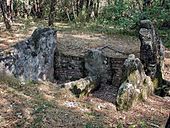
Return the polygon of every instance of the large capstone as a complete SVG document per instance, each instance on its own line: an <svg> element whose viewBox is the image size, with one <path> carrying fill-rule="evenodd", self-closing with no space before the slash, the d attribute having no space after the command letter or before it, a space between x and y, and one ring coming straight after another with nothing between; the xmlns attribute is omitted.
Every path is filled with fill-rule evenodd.
<svg viewBox="0 0 170 128"><path fill-rule="evenodd" d="M21 80L26 81L31 81L46 80L53 81L54 71L53 66L54 56L54 52L56 48L56 30L49 28L37 28L33 33L31 37L23 41L18 43L10 48L1 52L0 55L0 72L4 74L11 75L13 75Z"/></svg>
<svg viewBox="0 0 170 128"><path fill-rule="evenodd" d="M123 72L122 83L118 91L117 100L117 106L118 110L127 110L135 105L135 103L139 100L146 100L149 95L153 93L153 84L149 76L146 76L143 66L141 62L138 58L135 58L135 55L132 54L125 60L122 71Z"/></svg>
<svg viewBox="0 0 170 128"><path fill-rule="evenodd" d="M153 79L151 80L158 81L157 84L161 84L163 75L164 59L164 47L161 40L158 36L154 27L151 21L149 20L142 20L140 23L139 38L141 43L140 52L140 59L143 65L144 65L145 73Z"/></svg>

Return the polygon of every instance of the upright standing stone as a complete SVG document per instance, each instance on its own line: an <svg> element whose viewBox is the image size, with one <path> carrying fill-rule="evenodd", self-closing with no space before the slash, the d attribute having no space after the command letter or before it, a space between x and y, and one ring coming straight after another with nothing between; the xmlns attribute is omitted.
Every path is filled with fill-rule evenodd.
<svg viewBox="0 0 170 128"><path fill-rule="evenodd" d="M53 76L54 71L53 66L54 56L54 52L56 48L56 30L49 28L37 28L33 33L31 37L24 41L18 43L12 47L8 50L2 51L0 54L0 72L4 74L13 75L18 78L19 78L24 81L29 81L46 80L53 81Z"/></svg>
<svg viewBox="0 0 170 128"><path fill-rule="evenodd" d="M140 42L141 40L140 55L140 59L142 62L143 63L146 75L147 75L151 77L155 84L156 87L157 85L162 83L163 72L164 60L164 46L162 44L161 40L158 36L152 23L150 20L141 20L140 25L139 36Z"/></svg>
<svg viewBox="0 0 170 128"><path fill-rule="evenodd" d="M100 85L100 82L105 82L107 77L108 77L107 74L108 74L106 68L105 59L106 59L103 55L101 50L95 49L90 49L90 51L89 49L85 55L85 69L87 70L88 76L91 76L97 79L95 80L98 85Z"/></svg>
<svg viewBox="0 0 170 128"><path fill-rule="evenodd" d="M135 55L131 54L125 61L123 65L122 73L123 72L122 82L118 92L116 101L117 105L117 109L120 110L127 110L133 106L136 102L137 101L143 99L141 100L146 100L149 95L153 93L153 84L149 76L146 76L143 66L141 62L138 58L135 58Z"/></svg>

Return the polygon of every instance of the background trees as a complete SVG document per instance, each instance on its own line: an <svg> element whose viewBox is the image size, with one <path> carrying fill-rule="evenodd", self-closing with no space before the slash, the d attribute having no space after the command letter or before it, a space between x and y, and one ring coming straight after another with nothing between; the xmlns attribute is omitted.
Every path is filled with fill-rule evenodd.
<svg viewBox="0 0 170 128"><path fill-rule="evenodd" d="M62 21L82 25L89 24L93 22L93 24L105 26L109 25L110 26L114 26L114 28L118 28L120 30L130 31L137 27L139 20L144 19L149 19L153 21L157 25L160 30L165 29L170 33L167 29L170 29L170 1L168 0L112 0L0 0L1 13L2 13L5 25L7 29L11 29L11 22L16 18L28 18L44 20L48 20L48 24L49 26L53 25L53 22L58 21ZM165 40L169 40L169 35L168 38Z"/></svg>
<svg viewBox="0 0 170 128"><path fill-rule="evenodd" d="M130 25L132 21L134 23L139 19L144 18L148 18L153 19L160 24L161 24L165 21L169 21L169 17L166 16L169 15L170 4L170 0L154 0L156 1L150 0L106 0L0 0L1 6L2 4L1 9L5 19L12 20L12 17L23 17L27 18L30 16L34 17L32 18L37 18L44 19L48 17L51 17L52 11L55 16L52 19L55 21L59 21L80 22L99 21L100 23L117 24L117 23L123 26L127 26L128 20ZM47 19L51 20L51 18Z"/></svg>

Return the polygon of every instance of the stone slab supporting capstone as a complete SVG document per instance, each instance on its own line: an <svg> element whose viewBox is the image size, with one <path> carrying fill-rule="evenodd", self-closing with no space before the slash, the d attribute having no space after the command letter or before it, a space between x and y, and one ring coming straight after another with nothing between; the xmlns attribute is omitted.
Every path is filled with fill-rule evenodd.
<svg viewBox="0 0 170 128"><path fill-rule="evenodd" d="M156 32L156 31L151 21L149 20L141 20L140 24L139 37L141 43L140 52L140 59L142 63L144 66L145 71L146 75L150 76L154 82L155 83L155 87L162 84L163 73L164 67L164 52L165 50L161 40Z"/></svg>
<svg viewBox="0 0 170 128"><path fill-rule="evenodd" d="M49 28L37 28L33 33L30 38L18 43L10 48L5 50L0 53L0 73L8 75L13 75L18 78L22 81L31 81L46 80L53 81L54 77L54 67L53 69L54 61L54 52L56 49L57 42L56 39L56 30Z"/></svg>

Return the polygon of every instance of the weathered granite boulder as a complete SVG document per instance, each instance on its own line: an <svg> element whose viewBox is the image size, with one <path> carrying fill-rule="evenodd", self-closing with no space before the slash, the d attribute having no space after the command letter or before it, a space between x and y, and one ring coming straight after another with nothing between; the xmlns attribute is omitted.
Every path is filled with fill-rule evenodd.
<svg viewBox="0 0 170 128"><path fill-rule="evenodd" d="M158 36L154 27L151 21L149 20L141 20L140 25L139 36L140 42L141 40L140 55L140 59L142 63L144 66L144 68L146 75L150 76L154 82L156 87L161 84L162 84L163 71L164 67L164 47L161 40Z"/></svg>
<svg viewBox="0 0 170 128"><path fill-rule="evenodd" d="M29 81L46 80L53 81L53 76L54 71L53 66L54 56L54 52L56 48L56 30L49 28L37 28L33 33L31 37L23 41L18 43L10 48L1 52L0 55L0 71L2 74L13 75L23 81Z"/></svg>
<svg viewBox="0 0 170 128"><path fill-rule="evenodd" d="M131 54L125 61L123 67L123 72L122 83L120 87L118 92L117 99L116 101L118 110L127 110L133 106L136 102L136 101L141 100L146 100L149 95L153 93L153 84L150 78L151 77L146 76L143 66L141 62L138 58L135 58L135 55Z"/></svg>

